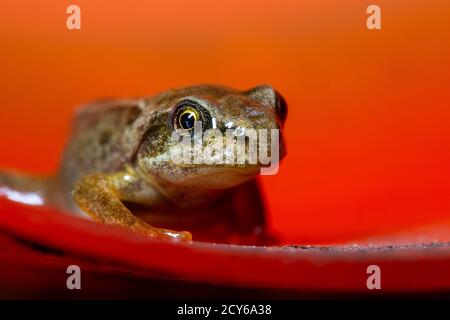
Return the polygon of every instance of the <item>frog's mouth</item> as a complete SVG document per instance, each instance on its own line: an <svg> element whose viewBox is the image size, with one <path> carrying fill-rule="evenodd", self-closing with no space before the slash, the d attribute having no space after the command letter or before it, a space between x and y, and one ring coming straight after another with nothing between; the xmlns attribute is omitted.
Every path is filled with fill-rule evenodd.
<svg viewBox="0 0 450 320"><path fill-rule="evenodd" d="M249 158L246 158L244 163L226 163L222 158L222 163L177 163L170 161L166 161L155 167L150 170L149 174L159 180L162 185L172 185L180 188L211 189L216 190L225 189L237 186L250 180L261 174L274 174L265 172L273 171L267 168L278 167L280 161L286 154L285 144L281 138L276 157L272 157L272 153L268 157L270 161L263 163L257 157L257 161L249 163ZM139 163L143 172L146 172L144 163Z"/></svg>
<svg viewBox="0 0 450 320"><path fill-rule="evenodd" d="M205 167L203 172L200 173L195 179L197 184L198 183L205 179L210 180L216 180L221 182L223 187L225 188L243 183L250 179L256 177L259 173L261 166L259 165L245 165L241 166L215 166Z"/></svg>
<svg viewBox="0 0 450 320"><path fill-rule="evenodd" d="M276 156L274 157L269 153L270 162L265 163L261 163L259 158L256 163L251 163L213 164L177 164L176 166L178 170L184 172L180 178L176 183L186 186L196 187L200 188L223 189L234 187L254 178L264 172L268 172L270 168L278 167L281 161L286 155L286 150L284 138L280 135L280 141Z"/></svg>
<svg viewBox="0 0 450 320"><path fill-rule="evenodd" d="M190 188L198 190L219 190L234 187L255 178L260 172L261 165L243 165L239 166L225 165L192 165L181 168L182 173L178 178L170 177L169 180L165 177L163 179L181 188Z"/></svg>

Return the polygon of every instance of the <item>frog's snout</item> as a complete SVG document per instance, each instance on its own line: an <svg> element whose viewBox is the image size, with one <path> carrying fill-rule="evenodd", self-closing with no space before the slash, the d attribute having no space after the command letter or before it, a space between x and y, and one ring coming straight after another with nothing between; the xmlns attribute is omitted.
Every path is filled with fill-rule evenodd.
<svg viewBox="0 0 450 320"><path fill-rule="evenodd" d="M278 91L274 90L275 96L275 107L274 105L275 112L281 124L283 127L286 120L288 111L286 100L284 98Z"/></svg>
<svg viewBox="0 0 450 320"><path fill-rule="evenodd" d="M286 119L287 119L288 109L286 101L282 95L278 91L274 90L275 96L275 103L274 107L276 116L278 120L279 140L279 158L280 160L285 157L287 153L286 144L284 133L284 127Z"/></svg>

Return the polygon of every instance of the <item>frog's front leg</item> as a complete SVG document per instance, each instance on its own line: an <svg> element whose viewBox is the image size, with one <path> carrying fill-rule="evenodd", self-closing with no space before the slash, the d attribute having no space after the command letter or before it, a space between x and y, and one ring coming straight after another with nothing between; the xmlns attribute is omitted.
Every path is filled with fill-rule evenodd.
<svg viewBox="0 0 450 320"><path fill-rule="evenodd" d="M137 179L135 175L126 172L114 174L93 174L85 177L76 183L73 193L74 200L78 206L95 220L100 221L106 224L120 226L156 238L165 238L187 240L191 240L192 237L190 233L185 231L180 232L164 229L157 228L150 225L133 215L129 209L123 204L122 200L128 200L130 194L129 185L126 180ZM124 177L128 178L124 181Z"/></svg>

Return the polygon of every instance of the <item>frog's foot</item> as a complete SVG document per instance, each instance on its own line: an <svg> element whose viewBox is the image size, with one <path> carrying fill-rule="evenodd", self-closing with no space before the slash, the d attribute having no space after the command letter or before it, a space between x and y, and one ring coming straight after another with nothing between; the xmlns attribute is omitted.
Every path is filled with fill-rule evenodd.
<svg viewBox="0 0 450 320"><path fill-rule="evenodd" d="M76 183L73 195L75 201L78 206L95 220L100 221L106 224L120 226L144 234L153 238L165 239L190 240L192 239L191 233L184 231L181 232L157 228L150 225L135 216L131 212L122 202L119 197L120 190L117 190L117 184L112 181L113 177L101 174L95 174L86 177Z"/></svg>

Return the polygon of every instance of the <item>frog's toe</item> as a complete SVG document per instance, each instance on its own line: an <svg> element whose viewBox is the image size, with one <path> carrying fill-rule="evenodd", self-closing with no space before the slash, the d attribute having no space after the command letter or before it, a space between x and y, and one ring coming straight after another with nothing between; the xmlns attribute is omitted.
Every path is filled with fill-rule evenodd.
<svg viewBox="0 0 450 320"><path fill-rule="evenodd" d="M164 238L168 238L178 240L187 241L191 241L192 239L192 235L191 233L187 231L183 231L179 232L170 230L163 230Z"/></svg>
<svg viewBox="0 0 450 320"><path fill-rule="evenodd" d="M191 233L187 231L182 231L184 232L180 232L180 238L183 240L187 241L191 241L192 239L192 235Z"/></svg>
<svg viewBox="0 0 450 320"><path fill-rule="evenodd" d="M186 231L177 231L166 229L154 228L150 228L146 230L142 230L144 234L152 238L157 239L167 239L185 241L191 241L192 239L192 235L190 232Z"/></svg>

